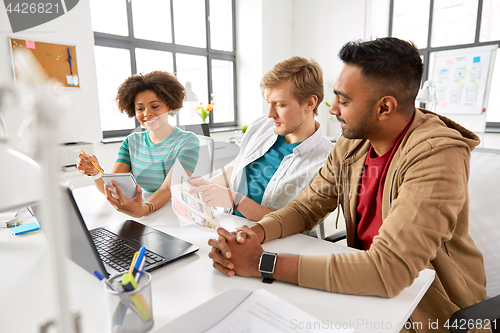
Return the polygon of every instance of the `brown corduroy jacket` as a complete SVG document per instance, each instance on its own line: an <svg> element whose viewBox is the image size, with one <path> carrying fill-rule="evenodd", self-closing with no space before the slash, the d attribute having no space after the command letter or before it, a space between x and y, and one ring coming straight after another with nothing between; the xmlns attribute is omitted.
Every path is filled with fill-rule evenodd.
<svg viewBox="0 0 500 333"><path fill-rule="evenodd" d="M317 256L301 256L299 262L298 285L342 293L393 297L412 284L422 269L429 268L436 270L436 278L412 315L412 321L423 323L423 332L438 332L427 327L428 322L439 322L439 331L448 332L443 326L454 312L486 298L486 280L482 256L468 233L468 185L470 153L481 141L475 134L446 118L422 109L416 109L414 119L390 163L384 186L382 210L383 223L369 250L350 254ZM361 190L361 176L370 143L365 140L351 140L341 137L323 166L308 187L293 201L285 207L266 216L259 222L265 230L265 242L271 240L312 229L318 220L341 206L346 220L347 240L349 246L361 249L361 244L357 234L356 208L357 204L357 191Z"/></svg>

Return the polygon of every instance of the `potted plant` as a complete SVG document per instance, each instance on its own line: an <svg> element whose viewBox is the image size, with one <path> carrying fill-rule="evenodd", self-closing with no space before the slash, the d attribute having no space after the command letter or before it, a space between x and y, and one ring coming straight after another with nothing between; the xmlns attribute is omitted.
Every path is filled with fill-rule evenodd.
<svg viewBox="0 0 500 333"><path fill-rule="evenodd" d="M211 111L212 111L214 106L214 102L212 100L211 103L206 106L202 103L196 108L194 109L202 119L202 123L206 123L206 119L209 115Z"/></svg>

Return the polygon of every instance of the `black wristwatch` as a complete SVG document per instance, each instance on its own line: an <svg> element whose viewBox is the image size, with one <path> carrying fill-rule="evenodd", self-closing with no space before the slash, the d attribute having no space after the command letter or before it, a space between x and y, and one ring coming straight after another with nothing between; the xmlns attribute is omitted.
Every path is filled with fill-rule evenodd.
<svg viewBox="0 0 500 333"><path fill-rule="evenodd" d="M274 279L272 275L274 272L277 255L276 253L268 252L264 252L261 256L259 264L259 270L262 274L263 280L262 282L271 284L274 280Z"/></svg>

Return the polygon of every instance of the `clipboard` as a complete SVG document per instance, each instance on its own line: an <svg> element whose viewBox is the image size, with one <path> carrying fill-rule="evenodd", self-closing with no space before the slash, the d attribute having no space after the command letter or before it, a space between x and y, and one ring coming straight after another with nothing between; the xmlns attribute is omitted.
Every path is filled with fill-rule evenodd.
<svg viewBox="0 0 500 333"><path fill-rule="evenodd" d="M137 183L132 173L128 172L126 173L105 173L101 176L103 180L108 187L111 193L114 198L118 198L115 191L113 185L112 187L111 181L115 181L125 197L125 198L130 199L134 198L137 194L136 187Z"/></svg>

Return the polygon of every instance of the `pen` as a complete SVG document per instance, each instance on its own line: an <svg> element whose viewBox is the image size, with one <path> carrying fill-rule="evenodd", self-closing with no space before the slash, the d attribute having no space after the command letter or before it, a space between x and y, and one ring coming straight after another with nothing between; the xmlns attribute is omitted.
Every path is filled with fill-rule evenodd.
<svg viewBox="0 0 500 333"><path fill-rule="evenodd" d="M134 263L134 268L132 274L134 276L136 276L138 273L140 269L141 264L145 255L146 249L144 246L142 246L139 251L139 253L135 262Z"/></svg>
<svg viewBox="0 0 500 333"><path fill-rule="evenodd" d="M90 160L90 161L97 169L101 174L104 174L104 171L95 163L93 162L95 161ZM90 157L82 148L81 151L85 156Z"/></svg>
<svg viewBox="0 0 500 333"><path fill-rule="evenodd" d="M105 278L99 271L95 270L93 272L94 274L99 280L104 282L111 290L116 292L117 291L113 285L106 279Z"/></svg>
<svg viewBox="0 0 500 333"><path fill-rule="evenodd" d="M139 267L139 269L135 275L135 281L139 284L141 278L144 271L144 269L146 258L144 255L141 263Z"/></svg>

